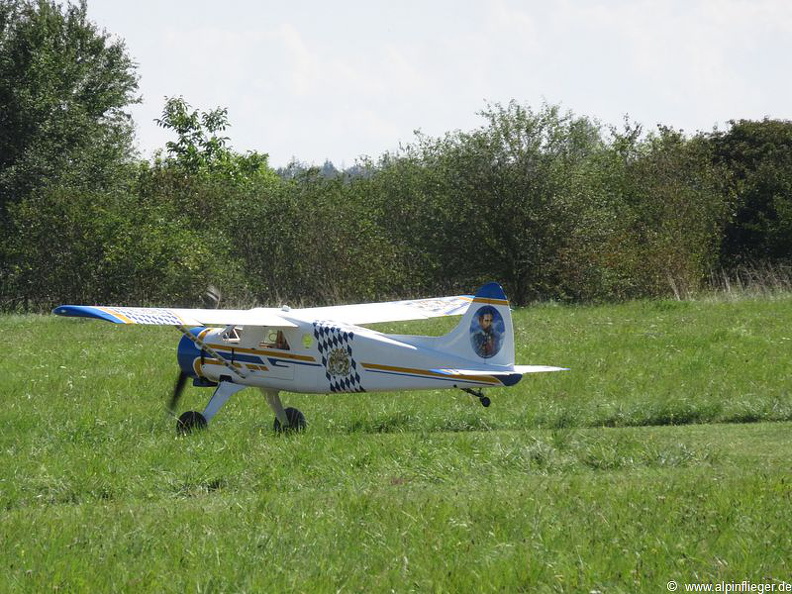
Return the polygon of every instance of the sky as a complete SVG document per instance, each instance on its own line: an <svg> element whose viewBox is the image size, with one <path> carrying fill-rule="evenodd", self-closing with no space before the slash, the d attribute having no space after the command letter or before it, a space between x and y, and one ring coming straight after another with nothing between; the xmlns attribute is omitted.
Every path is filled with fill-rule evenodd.
<svg viewBox="0 0 792 594"><path fill-rule="evenodd" d="M231 126L224 132L233 151L267 153L274 168L296 161L319 165L330 159L339 168L352 166L361 157L377 158L415 141L415 130L435 138L456 130L472 130L485 124L479 113L489 104L516 102L538 109L545 103L619 127L626 117L650 130L660 123L690 133L727 128L728 120L774 118L792 120L792 2L785 0L346 0L326 1L240 0L88 0L88 16L99 28L124 41L129 55L136 63L142 102L130 109L137 126L138 149L147 158L175 137L154 122L162 113L166 97L182 97L199 112L226 107Z"/></svg>

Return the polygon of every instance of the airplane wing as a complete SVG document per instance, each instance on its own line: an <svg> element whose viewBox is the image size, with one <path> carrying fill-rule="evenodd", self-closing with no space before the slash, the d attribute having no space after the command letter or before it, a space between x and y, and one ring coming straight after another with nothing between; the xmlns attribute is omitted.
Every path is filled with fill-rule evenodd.
<svg viewBox="0 0 792 594"><path fill-rule="evenodd" d="M225 326L229 325L250 326L297 327L296 324L285 319L279 314L281 310L268 308L257 308L246 310L198 309L123 307L63 305L52 311L58 315L99 319L119 324L167 325L178 326Z"/></svg>
<svg viewBox="0 0 792 594"><path fill-rule="evenodd" d="M119 324L165 325L180 326L220 326L235 325L242 326L297 327L295 323L286 319L290 317L307 321L323 320L354 325L424 319L435 317L464 314L472 300L473 296L455 296L438 298L299 309L281 308L255 308L246 310L157 308L62 305L52 311L58 315L99 319Z"/></svg>
<svg viewBox="0 0 792 594"><path fill-rule="evenodd" d="M324 320L355 325L425 319L437 317L460 315L464 314L474 297L467 295L457 296L363 304L306 308L292 311L294 316L307 320Z"/></svg>

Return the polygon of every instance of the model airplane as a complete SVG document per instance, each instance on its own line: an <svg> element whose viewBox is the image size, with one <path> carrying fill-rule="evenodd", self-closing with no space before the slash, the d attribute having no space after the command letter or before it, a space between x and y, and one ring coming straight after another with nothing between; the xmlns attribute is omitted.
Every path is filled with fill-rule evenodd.
<svg viewBox="0 0 792 594"><path fill-rule="evenodd" d="M181 369L169 407L174 412L188 377L196 387L214 387L214 392L203 412L189 411L179 417L176 428L181 434L206 426L231 396L249 385L260 388L275 415L275 430L302 430L306 424L304 415L296 408L283 408L279 391L312 393L361 392L458 388L476 396L485 407L491 404L481 388L515 385L527 373L562 371L560 367L515 365L513 326L508 301L500 284L490 282L472 296L457 296L381 303L293 309L288 307L241 310L150 308L64 305L54 309L54 314L99 319L120 324L172 325L184 334L178 346L178 362ZM461 322L448 334L435 337L385 334L359 326L365 324L411 320L463 314Z"/></svg>

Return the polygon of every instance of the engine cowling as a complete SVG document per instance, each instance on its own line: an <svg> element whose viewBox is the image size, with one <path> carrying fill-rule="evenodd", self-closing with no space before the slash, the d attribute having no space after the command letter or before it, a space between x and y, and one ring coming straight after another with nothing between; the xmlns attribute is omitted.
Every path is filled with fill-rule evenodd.
<svg viewBox="0 0 792 594"><path fill-rule="evenodd" d="M200 378L197 368L200 364L200 359L205 355L195 342L185 335L181 339L178 345L177 354L177 360L182 372L187 376L196 379ZM189 329L189 333L197 339L209 329L202 327L196 327ZM195 364L198 359L198 365Z"/></svg>

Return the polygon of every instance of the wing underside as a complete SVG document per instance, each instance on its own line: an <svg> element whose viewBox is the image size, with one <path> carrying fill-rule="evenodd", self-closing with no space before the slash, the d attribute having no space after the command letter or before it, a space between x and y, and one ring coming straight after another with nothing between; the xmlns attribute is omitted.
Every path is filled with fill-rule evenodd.
<svg viewBox="0 0 792 594"><path fill-rule="evenodd" d="M472 301L470 295L438 298L300 309L280 308L257 308L245 310L191 309L100 306L61 305L52 312L58 315L99 319L118 324L166 325L176 326L260 326L290 328L299 326L291 319L305 321L323 320L355 325L424 319L443 316L462 315Z"/></svg>
<svg viewBox="0 0 792 594"><path fill-rule="evenodd" d="M348 324L359 325L377 323L416 320L447 316L463 315L472 301L472 296L461 295L458 296L376 303L307 308L295 311L296 317L313 320L325 320Z"/></svg>
<svg viewBox="0 0 792 594"><path fill-rule="evenodd" d="M232 310L160 308L119 307L64 305L55 309L54 313L58 315L99 319L119 324L163 325L180 326L216 326L239 325L285 327L298 327L278 314L279 310L272 309Z"/></svg>

